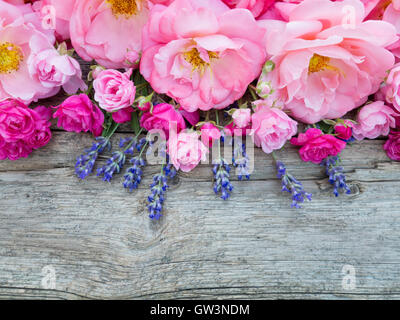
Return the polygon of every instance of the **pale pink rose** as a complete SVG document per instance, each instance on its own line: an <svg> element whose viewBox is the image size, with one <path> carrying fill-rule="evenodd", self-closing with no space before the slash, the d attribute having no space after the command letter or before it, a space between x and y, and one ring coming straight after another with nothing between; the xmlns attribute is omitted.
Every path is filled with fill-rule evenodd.
<svg viewBox="0 0 400 320"><path fill-rule="evenodd" d="M48 42L42 38L35 38L31 43L32 52L27 61L29 73L32 78L38 79L42 86L54 91L50 94L53 95L57 94L61 87L62 87L68 95L75 94L79 89L82 91L86 91L87 87L82 78L82 72L79 63L72 57L66 54L61 54L53 48L48 48Z"/></svg>
<svg viewBox="0 0 400 320"><path fill-rule="evenodd" d="M74 132L92 132L94 136L100 136L103 130L104 116L102 112L97 106L93 104L89 97L85 94L79 94L81 95L72 96L66 99L60 106L56 107L56 111L53 115L54 118L58 118L58 127L60 127L67 131Z"/></svg>
<svg viewBox="0 0 400 320"><path fill-rule="evenodd" d="M395 113L391 107L385 105L383 101L377 101L372 103L368 104L361 108L358 114L357 119L357 124L353 128L353 136L358 140L362 140L365 138L374 139L380 136L388 136L390 129L395 127L395 119L394 117Z"/></svg>
<svg viewBox="0 0 400 320"><path fill-rule="evenodd" d="M186 128L186 124L183 117L179 111L175 110L174 106L169 104L163 103L161 104L153 105L152 111L145 112L142 116L140 120L140 126L148 131L155 129L159 129L163 131L167 140L169 137L170 130L175 130L176 128L177 133Z"/></svg>
<svg viewBox="0 0 400 320"><path fill-rule="evenodd" d="M95 99L101 108L109 112L114 112L131 106L135 102L136 89L135 84L129 79L132 73L132 69L130 69L126 72L122 73L117 70L108 69L99 73L93 83L93 87L95 91Z"/></svg>
<svg viewBox="0 0 400 320"><path fill-rule="evenodd" d="M283 147L285 143L293 137L297 132L297 122L292 119L285 113L281 110L276 108L270 108L262 99L254 102L257 111L252 116L252 130L251 135L253 138L255 145L262 148L265 153L270 153Z"/></svg>
<svg viewBox="0 0 400 320"><path fill-rule="evenodd" d="M205 123L201 128L201 140L205 146L210 147L212 146L214 141L220 139L222 135L221 130L211 123Z"/></svg>
<svg viewBox="0 0 400 320"><path fill-rule="evenodd" d="M140 68L142 74L156 92L166 94L175 99L187 111L218 109L223 109L243 96L249 84L258 76L265 61L265 50L261 43L265 31L258 26L254 18L248 10L242 9L235 9L231 10L219 0L177 0L168 6L157 5L152 8L149 20L145 27L143 34L143 53Z"/></svg>
<svg viewBox="0 0 400 320"><path fill-rule="evenodd" d="M271 96L277 101L288 109L295 118L307 123L314 123L324 118L340 118L349 111L366 102L368 96L376 92L386 75L386 71L394 65L394 55L385 47L397 41L396 30L391 24L381 21L363 21L365 14L364 4L357 0L348 0L333 2L326 0L306 0L293 8L288 14L289 23L273 20L265 20L258 22L268 30L265 39L267 51L272 57L275 67L271 72L265 73L260 81L269 82L274 91ZM354 9L354 25L343 24L343 11L350 7Z"/></svg>
<svg viewBox="0 0 400 320"><path fill-rule="evenodd" d="M250 10L251 12L256 18L265 13L275 2L275 0L222 0L231 8L241 8Z"/></svg>
<svg viewBox="0 0 400 320"><path fill-rule="evenodd" d="M177 170L181 170L184 172L189 172L193 169L202 161L206 161L209 150L199 139L197 132L188 130L184 130L179 133L176 137L172 138L168 141L168 153L170 157L171 162Z"/></svg>
<svg viewBox="0 0 400 320"><path fill-rule="evenodd" d="M6 1L2 0L0 3L0 26L3 25L4 26L10 23L14 24L15 22L19 23L21 18L26 25L30 25L47 37L47 38L53 45L55 42L55 38L54 29L48 27L42 20L40 12L37 12L33 7L37 4L32 5L32 3L24 3L24 1ZM17 18L15 12L18 11L19 13ZM11 16L14 19L10 19Z"/></svg>
<svg viewBox="0 0 400 320"><path fill-rule="evenodd" d="M74 6L77 0L41 0L34 3L33 7L36 11L40 13L43 25L47 26L50 30L52 27L55 31L57 39L61 42L70 38L69 26Z"/></svg>
<svg viewBox="0 0 400 320"><path fill-rule="evenodd" d="M138 57L141 51L143 26L147 22L149 9L147 1L123 0L116 0L112 1L102 0L78 0L74 8L70 22L70 35L73 46L79 55L85 60L90 61L93 59L99 64L107 68L136 68L137 65L131 65L132 55L131 51Z"/></svg>
<svg viewBox="0 0 400 320"><path fill-rule="evenodd" d="M251 120L251 109L246 108L246 109L236 109L232 115L233 120L235 124L238 128L243 128L248 126Z"/></svg>
<svg viewBox="0 0 400 320"><path fill-rule="evenodd" d="M400 112L400 63L398 63L391 69L389 74L385 82L385 85L376 96L377 97L384 97L385 100L389 103L393 104L394 108L399 112Z"/></svg>
<svg viewBox="0 0 400 320"><path fill-rule="evenodd" d="M0 28L0 55L3 57L0 60L0 100L7 98L13 98L18 99L27 104L38 99L50 97L55 94L54 88L48 88L44 86L36 75L30 75L28 63L36 45L39 42L45 43L42 49L54 50L53 46L43 34L30 25L25 25L22 21Z"/></svg>

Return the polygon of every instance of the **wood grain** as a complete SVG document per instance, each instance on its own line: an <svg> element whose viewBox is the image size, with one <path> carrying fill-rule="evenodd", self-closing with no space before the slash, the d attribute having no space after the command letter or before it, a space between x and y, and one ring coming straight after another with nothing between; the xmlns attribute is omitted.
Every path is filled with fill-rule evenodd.
<svg viewBox="0 0 400 320"><path fill-rule="evenodd" d="M154 166L146 167L144 180L139 190L129 194L122 188L120 175L111 183L104 183L94 176L83 182L74 176L74 159L91 141L89 136L55 131L53 140L46 148L36 151L30 158L15 162L0 161L0 298L87 299L185 299L233 299L322 298L369 299L400 298L400 207L400 164L389 161L382 149L382 141L367 141L349 146L343 154L343 163L353 193L335 199L321 167L299 161L296 149L289 147L279 155L293 173L303 181L306 188L314 194L314 200L299 210L291 209L288 195L280 193L280 183L276 178L271 158L257 149L255 159L255 172L249 182L233 181L235 189L231 200L224 202L212 193L210 166L202 165L189 174L179 174L168 191L163 220L154 223L147 217L146 200L151 176L160 169ZM342 286L344 264L355 266L356 287L352 290ZM43 269L51 265L56 273L56 289L46 289L43 285Z"/></svg>

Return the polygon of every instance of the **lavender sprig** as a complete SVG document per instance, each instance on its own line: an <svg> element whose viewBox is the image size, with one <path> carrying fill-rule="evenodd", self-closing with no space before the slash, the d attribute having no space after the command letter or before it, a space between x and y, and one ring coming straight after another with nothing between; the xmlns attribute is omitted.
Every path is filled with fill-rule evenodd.
<svg viewBox="0 0 400 320"><path fill-rule="evenodd" d="M133 165L128 168L125 175L124 174L124 179L123 186L131 192L138 187L141 182L143 173L142 168L147 164L142 155L149 141L145 139L141 139L136 146L136 150L140 152L138 156L133 157L129 162Z"/></svg>
<svg viewBox="0 0 400 320"><path fill-rule="evenodd" d="M278 179L281 179L282 187L282 192L286 191L292 195L292 202L291 207L297 208L301 208L300 204L306 200L311 201L312 199L312 194L305 191L302 183L298 181L295 177L288 172L283 162L279 161L276 161L277 175Z"/></svg>
<svg viewBox="0 0 400 320"><path fill-rule="evenodd" d="M350 189L346 182L346 178L343 167L338 165L340 161L339 156L330 156L322 161L320 165L326 167L326 173L329 178L329 182L333 185L333 193L337 198L341 189L342 189L348 194L352 193Z"/></svg>
<svg viewBox="0 0 400 320"><path fill-rule="evenodd" d="M213 161L214 167L213 166L213 171L215 182L214 187L214 191L217 195L221 193L221 199L226 200L230 197L231 192L233 191L233 187L231 183L230 182L230 171L231 169L228 163L222 158Z"/></svg>
<svg viewBox="0 0 400 320"><path fill-rule="evenodd" d="M154 220L159 220L162 215L163 204L165 200L165 195L166 191L169 187L168 180L174 178L176 174L176 170L174 168L169 162L167 157L167 164L162 164L161 172L153 177L153 182L150 186L151 194L148 198L149 205L148 206L149 213L149 217Z"/></svg>
<svg viewBox="0 0 400 320"><path fill-rule="evenodd" d="M250 179L249 166L249 158L246 152L246 147L245 143L242 143L242 144L238 146L236 145L234 149L234 153L232 161L233 161L233 166L237 168L238 176L238 180L242 181L244 176L248 181Z"/></svg>
<svg viewBox="0 0 400 320"><path fill-rule="evenodd" d="M75 167L75 172L78 177L83 180L90 174L93 172L93 168L97 159L99 154L101 154L105 151L111 151L111 146L110 139L103 137L97 137L91 148L85 150L85 153L77 157L77 161Z"/></svg>

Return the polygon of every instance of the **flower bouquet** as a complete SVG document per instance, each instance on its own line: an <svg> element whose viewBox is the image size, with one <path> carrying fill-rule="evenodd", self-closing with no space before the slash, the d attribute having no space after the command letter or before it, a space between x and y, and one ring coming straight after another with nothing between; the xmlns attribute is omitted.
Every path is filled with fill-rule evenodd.
<svg viewBox="0 0 400 320"><path fill-rule="evenodd" d="M109 183L118 173L122 178L122 186L131 192L138 188L147 164L158 164L160 169L150 186L148 201L149 218L160 220L169 182L180 171L189 172L201 163L210 163L213 174L213 191L224 200L228 200L234 190L229 178L235 173L239 180L250 180L254 164L254 146L261 148L274 159L282 190L290 194L292 207L297 208L312 197L274 152L289 143L299 147L300 160L323 166L335 196L351 192L340 164L340 153L355 140L388 137L383 149L392 160L400 160L400 53L400 1L374 0L283 0L42 0L36 1L0 0L0 159L18 160L50 142L52 119L56 119L57 126L67 131L92 134L95 140L77 159L75 169L78 178L83 179L93 173ZM132 135L113 146L111 138L120 126L130 128ZM61 93L65 100L57 106L44 107L40 101ZM96 166L96 161L101 153L108 159L103 166ZM88 74L81 72L82 60L91 63Z"/></svg>

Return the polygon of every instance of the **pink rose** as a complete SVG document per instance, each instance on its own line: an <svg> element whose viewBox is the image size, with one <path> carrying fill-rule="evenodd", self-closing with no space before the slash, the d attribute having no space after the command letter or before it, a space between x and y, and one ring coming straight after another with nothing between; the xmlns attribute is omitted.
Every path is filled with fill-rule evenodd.
<svg viewBox="0 0 400 320"><path fill-rule="evenodd" d="M54 28L55 30L57 39L61 42L70 38L70 33L69 29L70 21L75 3L78 1L76 0L41 0L43 1L38 1L33 5L34 9L41 13L42 22L47 23L49 28Z"/></svg>
<svg viewBox="0 0 400 320"><path fill-rule="evenodd" d="M275 3L275 0L223 0L229 7L234 8L242 8L250 10L253 15L257 18L258 17L267 11L268 8Z"/></svg>
<svg viewBox="0 0 400 320"><path fill-rule="evenodd" d="M220 130L215 126L211 123L205 123L201 128L201 140L205 146L210 147L212 146L214 141L220 139L222 135Z"/></svg>
<svg viewBox="0 0 400 320"><path fill-rule="evenodd" d="M194 126L199 122L200 118L200 114L198 110L193 112L189 112L184 109L181 107L180 106L179 111L186 120L193 126Z"/></svg>
<svg viewBox="0 0 400 320"><path fill-rule="evenodd" d="M237 127L234 122L233 122L224 127L224 133L229 136L245 136L250 133L251 133L251 125L249 124L248 126L241 128Z"/></svg>
<svg viewBox="0 0 400 320"><path fill-rule="evenodd" d="M329 156L337 156L346 146L346 142L336 138L334 136L322 133L321 129L311 128L304 133L300 133L297 138L292 138L291 141L292 144L298 146L302 146L299 151L300 156L303 161L310 161L316 164L318 164L323 160Z"/></svg>
<svg viewBox="0 0 400 320"><path fill-rule="evenodd" d="M270 108L264 101L260 100L253 103L257 106L257 111L252 116L252 135L255 145L262 148L265 153L270 153L283 147L285 143L297 133L297 122L293 120L282 111L276 108Z"/></svg>
<svg viewBox="0 0 400 320"><path fill-rule="evenodd" d="M132 55L139 57L141 51L142 39L142 30L144 25L147 21L149 11L147 1L129 1L128 5L126 0L116 0L112 1L100 0L79 0L74 7L70 22L70 35L73 46L77 52L84 60L89 61L93 59L99 64L107 68L136 68L138 65L132 65Z"/></svg>
<svg viewBox="0 0 400 320"><path fill-rule="evenodd" d="M14 161L19 159L28 157L32 152L33 151L31 147L25 142L22 140L17 140L19 141L6 143L2 150L0 150L0 159L4 159L8 158L10 160Z"/></svg>
<svg viewBox="0 0 400 320"><path fill-rule="evenodd" d="M350 121L346 120L344 120L344 123L337 124L334 128L335 132L337 138L347 141L348 140L352 137L353 132L352 128L354 124Z"/></svg>
<svg viewBox="0 0 400 320"><path fill-rule="evenodd" d="M247 108L245 109L236 109L232 115L233 120L235 124L238 128L243 128L248 126L251 120L251 110Z"/></svg>
<svg viewBox="0 0 400 320"><path fill-rule="evenodd" d="M396 161L400 161L400 132L392 132L389 134L389 138L386 142L383 147L387 154L389 158Z"/></svg>
<svg viewBox="0 0 400 320"><path fill-rule="evenodd" d="M67 131L76 132L92 132L94 136L100 136L103 130L104 116L100 109L92 103L89 97L85 93L67 98L60 106L56 107L57 109L53 116L54 118L58 118L58 127L61 127Z"/></svg>
<svg viewBox="0 0 400 320"><path fill-rule="evenodd" d="M99 73L93 83L95 94L94 98L98 102L100 107L108 112L113 112L132 106L135 100L136 88L134 84L130 79L132 73L132 69L124 73L122 73L116 70L108 69L110 70L105 70Z"/></svg>
<svg viewBox="0 0 400 320"><path fill-rule="evenodd" d="M188 172L195 168L201 161L206 161L209 150L199 139L199 135L194 131L184 130L179 133L176 137L172 138L168 141L168 151L170 158L171 162L177 170L181 170L184 172Z"/></svg>
<svg viewBox="0 0 400 320"><path fill-rule="evenodd" d="M51 137L50 124L46 107L38 107L34 110L30 109L22 103L15 100L5 100L0 103L0 160L7 159L16 160L22 157L27 157L32 151L45 145L50 141Z"/></svg>
<svg viewBox="0 0 400 320"><path fill-rule="evenodd" d="M368 104L361 108L358 114L357 119L357 123L353 129L353 136L358 140L362 140L365 138L374 139L382 135L386 137L389 133L390 129L395 127L395 119L394 117L395 113L391 107L385 105L383 101L378 101L373 103Z"/></svg>
<svg viewBox="0 0 400 320"><path fill-rule="evenodd" d="M265 27L267 32L265 39L267 53L272 56L271 60L275 64L275 68L270 72L263 74L259 81L271 84L274 100L285 106L295 118L307 123L314 123L326 118L340 118L349 111L365 103L369 95L375 93L386 76L386 72L394 65L394 56L386 47L397 41L396 31L393 25L386 22L373 20L364 21L365 11L363 3L358 0L347 0L334 2L327 0L306 0L297 5L292 5L288 13L288 23L275 20L263 20L258 22ZM354 24L343 24L344 18L343 12L349 8L353 8L354 16Z"/></svg>
<svg viewBox="0 0 400 320"><path fill-rule="evenodd" d="M254 18L247 9L235 9L231 10L219 0L176 0L168 6L157 5L152 8L149 20L145 27L143 34L143 54L140 66L141 73L150 84L156 92L166 94L175 99L187 111L218 109L223 109L243 96L249 84L259 75L265 59L265 50L260 42L266 32L258 26Z"/></svg>
<svg viewBox="0 0 400 320"><path fill-rule="evenodd" d="M386 85L382 88L380 94L381 92L384 96L386 101L389 103L393 104L393 105L399 113L400 111L400 63L398 63L391 69L385 83Z"/></svg>
<svg viewBox="0 0 400 320"><path fill-rule="evenodd" d="M0 102L0 134L6 142L16 142L19 140L23 140L30 136L34 133L35 127L35 116L34 112L22 103L15 100L5 100Z"/></svg>
<svg viewBox="0 0 400 320"><path fill-rule="evenodd" d="M112 117L115 122L118 123L125 123L131 121L132 116L132 112L134 112L134 109L132 108L125 108L113 113L112 112Z"/></svg>
<svg viewBox="0 0 400 320"><path fill-rule="evenodd" d="M35 49L38 42L43 44L42 49L55 50L44 34L38 31L31 25L24 25L22 20L17 20L18 22L0 28L0 61L0 101L9 98L14 98L22 101L27 104L33 101L40 99L49 97L55 94L54 88L49 88L44 86L36 75L30 73L28 63L32 60L31 55L36 54Z"/></svg>
<svg viewBox="0 0 400 320"><path fill-rule="evenodd" d="M28 59L28 69L31 77L38 79L42 86L51 90L49 94L56 95L62 86L67 94L74 94L79 90L86 91L87 87L82 78L82 72L79 63L73 58L66 54L61 54L53 48L48 48L48 44L46 40L42 38L38 38L31 43L32 47L32 53Z"/></svg>
<svg viewBox="0 0 400 320"><path fill-rule="evenodd" d="M166 139L170 138L169 137L170 125L172 130L176 124L177 133L186 128L186 125L182 115L170 104L162 103L163 104L154 105L152 112L147 112L143 114L140 120L140 126L148 131L154 129L158 129L162 130L165 134Z"/></svg>

